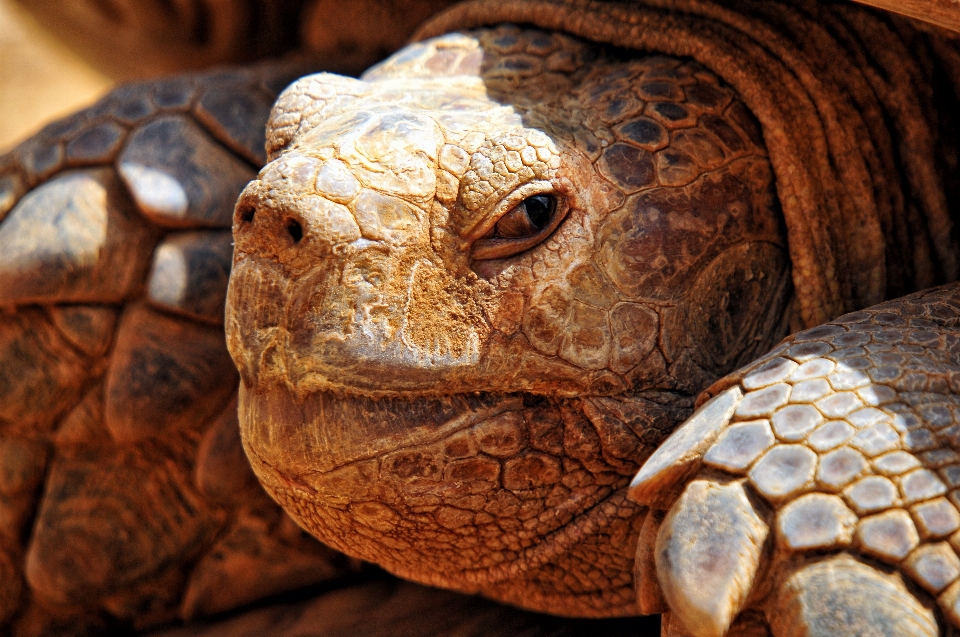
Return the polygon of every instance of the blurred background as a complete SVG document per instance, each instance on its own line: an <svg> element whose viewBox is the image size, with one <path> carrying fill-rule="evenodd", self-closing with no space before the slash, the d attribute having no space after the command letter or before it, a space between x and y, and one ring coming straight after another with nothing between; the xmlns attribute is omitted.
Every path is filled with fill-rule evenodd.
<svg viewBox="0 0 960 637"><path fill-rule="evenodd" d="M16 0L0 0L0 154L38 130L42 125L92 103L118 80L142 79L229 64L239 64L299 52L320 68L341 73L357 73L401 46L421 21L453 0L373 0L346 2L339 0Z"/></svg>
<svg viewBox="0 0 960 637"><path fill-rule="evenodd" d="M46 31L28 14L10 0L0 0L0 154L5 152L52 120L59 118L93 102L113 85L113 80L90 66Z"/></svg>

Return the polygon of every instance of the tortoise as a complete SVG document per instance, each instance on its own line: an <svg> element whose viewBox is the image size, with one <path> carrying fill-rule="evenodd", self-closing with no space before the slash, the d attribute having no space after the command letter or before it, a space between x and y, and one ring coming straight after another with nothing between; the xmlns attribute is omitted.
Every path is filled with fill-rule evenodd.
<svg viewBox="0 0 960 637"><path fill-rule="evenodd" d="M0 417L4 422L4 621L22 635L120 623L138 628L215 612L346 571L348 562L308 539L259 491L240 453L236 409L252 470L299 525L328 544L408 578L557 614L594 617L666 612L663 634L937 634L957 623L960 565L949 540L960 525L955 505L956 285L877 304L955 278L957 47L952 36L849 6L752 4L747 9L697 2L640 5L517 1L463 4L423 26L415 43L356 79L325 74L303 78L281 94L268 122L266 156L257 129L279 88L304 71L299 62L209 73L123 87L92 109L53 125L3 159L0 267L4 376Z"/></svg>

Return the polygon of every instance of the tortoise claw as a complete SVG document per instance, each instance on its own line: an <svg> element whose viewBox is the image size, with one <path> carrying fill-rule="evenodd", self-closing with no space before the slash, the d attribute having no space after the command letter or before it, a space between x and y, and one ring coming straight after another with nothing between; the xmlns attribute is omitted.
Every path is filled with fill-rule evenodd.
<svg viewBox="0 0 960 637"><path fill-rule="evenodd" d="M663 598L656 575L655 556L656 540L667 511L655 510L649 510L644 520L637 545L634 578L638 604L641 614L646 615L667 613L668 609Z"/></svg>
<svg viewBox="0 0 960 637"><path fill-rule="evenodd" d="M741 482L733 482L726 484L701 479L691 482L665 519L658 535L655 554L656 570L663 596L673 614L673 621L679 619L692 637L722 637L743 606L752 588L760 563L769 528L754 508Z"/></svg>
<svg viewBox="0 0 960 637"><path fill-rule="evenodd" d="M666 612L661 615L661 630L660 637L692 637L683 624L673 612Z"/></svg>
<svg viewBox="0 0 960 637"><path fill-rule="evenodd" d="M920 603L897 576L889 575L846 554L839 554L802 566L783 581L776 596L772 614L769 618L775 637L832 637L836 635L868 635L880 637L911 636L934 637L940 634L934 612Z"/></svg>

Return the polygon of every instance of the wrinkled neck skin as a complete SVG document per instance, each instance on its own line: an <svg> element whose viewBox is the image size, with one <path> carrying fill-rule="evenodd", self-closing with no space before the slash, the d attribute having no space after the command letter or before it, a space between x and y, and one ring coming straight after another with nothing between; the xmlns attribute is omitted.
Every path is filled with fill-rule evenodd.
<svg viewBox="0 0 960 637"><path fill-rule="evenodd" d="M695 63L608 49L564 36L506 26L415 43L356 80L325 74L303 78L280 96L267 133L271 161L241 195L235 218L235 258L227 309L227 343L242 376L240 417L245 448L264 486L304 528L329 545L416 581L485 595L528 608L565 615L598 616L636 614L632 566L645 511L623 497L630 477L671 430L691 413L695 396L714 380L771 348L786 332L791 295L786 243L769 164L755 122L729 89Z"/></svg>

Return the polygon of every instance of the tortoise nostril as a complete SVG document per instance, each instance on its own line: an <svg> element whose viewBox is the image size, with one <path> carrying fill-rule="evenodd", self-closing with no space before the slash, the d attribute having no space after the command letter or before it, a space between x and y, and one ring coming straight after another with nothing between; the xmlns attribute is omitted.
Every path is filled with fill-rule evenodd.
<svg viewBox="0 0 960 637"><path fill-rule="evenodd" d="M302 227L300 223L294 219L288 219L287 224L287 230L289 234L293 240L295 244L300 242L303 236L303 231Z"/></svg>
<svg viewBox="0 0 960 637"><path fill-rule="evenodd" d="M256 208L252 205L248 205L241 208L239 212L239 217L242 223L247 223L251 222L254 218L256 212Z"/></svg>

